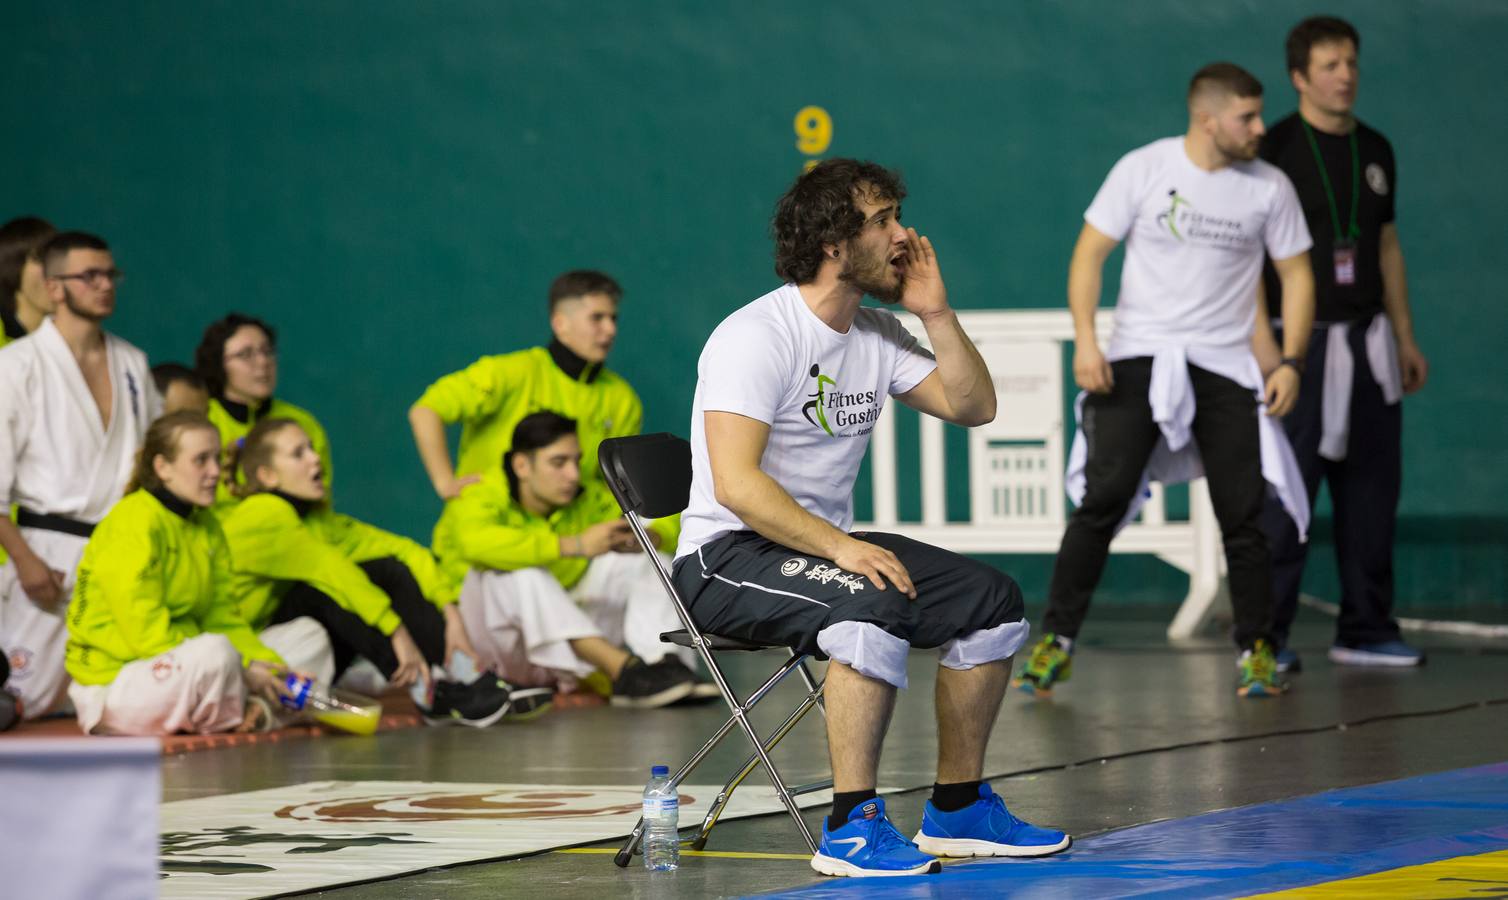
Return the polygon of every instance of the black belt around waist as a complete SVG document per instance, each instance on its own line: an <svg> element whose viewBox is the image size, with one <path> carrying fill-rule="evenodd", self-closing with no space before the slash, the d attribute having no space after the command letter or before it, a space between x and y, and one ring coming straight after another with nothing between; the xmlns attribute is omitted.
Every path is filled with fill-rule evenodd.
<svg viewBox="0 0 1508 900"><path fill-rule="evenodd" d="M84 538L90 538L96 525L62 516L50 514L37 513L23 507L17 507L17 526L28 527L65 533Z"/></svg>

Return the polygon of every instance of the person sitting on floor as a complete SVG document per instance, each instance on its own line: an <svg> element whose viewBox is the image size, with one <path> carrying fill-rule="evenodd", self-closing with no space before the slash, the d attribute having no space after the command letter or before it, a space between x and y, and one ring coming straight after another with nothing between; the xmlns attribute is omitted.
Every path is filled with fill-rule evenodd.
<svg viewBox="0 0 1508 900"><path fill-rule="evenodd" d="M334 645L337 677L358 654L372 662L392 686L416 688L416 699L430 724L461 723L483 728L508 715L519 718L547 710L551 693L548 689L511 691L502 679L478 671L473 650L455 600L427 547L334 511L327 501L321 460L305 430L292 419L270 418L261 420L245 438L237 457L244 500L224 510L222 521L231 552L235 591L243 615L254 625L311 616L325 627ZM432 669L450 674L431 680Z"/></svg>
<svg viewBox="0 0 1508 900"><path fill-rule="evenodd" d="M582 486L581 452L574 421L548 411L524 417L515 428L503 466L463 489L433 538L445 561L458 560L471 568L465 574L459 606L484 662L514 683L570 685L599 671L612 681L612 705L641 708L662 706L693 696L716 696L716 686L698 680L688 665L696 660L691 651L662 643L659 634L682 628L677 613L658 582L652 559L642 554L614 499L598 481Z"/></svg>
<svg viewBox="0 0 1508 900"><path fill-rule="evenodd" d="M260 319L234 312L208 325L195 352L195 368L210 389L209 417L219 430L225 455L221 465L226 481L217 492L216 508L220 509L237 501L231 480L239 475L231 459L232 450L259 420L273 417L292 419L307 433L323 465L323 482L328 496L333 482L333 467L330 447L324 428L309 411L274 396L278 382L277 334L272 327Z"/></svg>
<svg viewBox="0 0 1508 900"><path fill-rule="evenodd" d="M184 410L194 411L207 416L209 408L209 396L206 384L197 372L179 363L165 362L152 366L151 374L163 404L163 414Z"/></svg>
<svg viewBox="0 0 1508 900"><path fill-rule="evenodd" d="M95 528L79 563L74 599L68 610L66 668L74 683L68 688L82 731L91 734L159 735L185 731L199 733L262 729L272 722L271 706L287 689L281 685L289 670L304 677L329 680L332 651L323 631L313 619L295 619L257 634L241 616L231 589L228 546L217 519L209 512L219 474L219 440L215 428L202 414L179 412L159 418L149 427L128 491Z"/></svg>

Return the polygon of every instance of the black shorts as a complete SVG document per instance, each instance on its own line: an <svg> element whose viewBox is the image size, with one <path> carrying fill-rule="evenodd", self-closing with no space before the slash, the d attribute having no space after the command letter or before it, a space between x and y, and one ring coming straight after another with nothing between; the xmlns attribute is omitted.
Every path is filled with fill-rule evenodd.
<svg viewBox="0 0 1508 900"><path fill-rule="evenodd" d="M914 601L889 584L882 591L864 577L837 568L830 560L803 555L748 530L724 534L674 563L673 580L699 629L720 636L787 647L821 657L816 635L828 626L845 620L872 624L918 648L936 648L955 638L1024 619L1021 590L1011 577L979 561L895 534L856 532L853 537L891 550L908 571L918 596Z"/></svg>

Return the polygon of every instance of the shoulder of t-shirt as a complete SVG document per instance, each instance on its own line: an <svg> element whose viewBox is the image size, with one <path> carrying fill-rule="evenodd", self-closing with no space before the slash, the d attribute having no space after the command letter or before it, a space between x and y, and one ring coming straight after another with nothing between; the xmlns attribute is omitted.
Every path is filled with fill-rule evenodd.
<svg viewBox="0 0 1508 900"><path fill-rule="evenodd" d="M1360 140L1379 145L1384 151L1389 160L1394 159L1394 152L1392 144L1381 132L1357 119L1357 128Z"/></svg>
<svg viewBox="0 0 1508 900"><path fill-rule="evenodd" d="M1128 164L1143 166L1159 164L1174 152L1182 152L1180 136L1171 136L1157 139L1125 153L1117 163L1117 167Z"/></svg>
<svg viewBox="0 0 1508 900"><path fill-rule="evenodd" d="M1300 129L1298 113L1294 112L1276 122L1269 128L1261 143L1260 156L1264 160L1272 161L1278 158L1292 140L1298 135Z"/></svg>
<svg viewBox="0 0 1508 900"><path fill-rule="evenodd" d="M887 336L898 336L908 331L893 311L888 309L872 307L860 307L855 316L854 325L862 331L878 333Z"/></svg>
<svg viewBox="0 0 1508 900"><path fill-rule="evenodd" d="M1288 175L1278 166L1264 159L1258 158L1242 164L1242 169L1249 174L1278 188L1286 185L1291 187L1292 182Z"/></svg>
<svg viewBox="0 0 1508 900"><path fill-rule="evenodd" d="M738 332L738 340L743 341L748 339L749 331L756 330L773 335L787 334L788 330L781 312L785 301L782 293L790 285L785 285L744 305L727 316L713 332L713 339L727 336L736 328Z"/></svg>

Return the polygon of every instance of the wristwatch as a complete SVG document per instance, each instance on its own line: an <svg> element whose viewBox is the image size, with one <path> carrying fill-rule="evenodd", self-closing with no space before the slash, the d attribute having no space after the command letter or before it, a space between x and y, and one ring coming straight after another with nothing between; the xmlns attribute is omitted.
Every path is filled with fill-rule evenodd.
<svg viewBox="0 0 1508 900"><path fill-rule="evenodd" d="M1302 375L1305 362L1303 357L1283 357L1280 361L1279 367L1286 365L1292 367L1298 373Z"/></svg>

